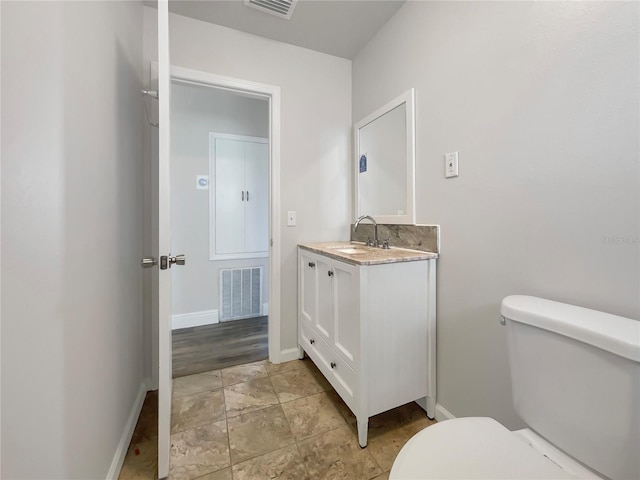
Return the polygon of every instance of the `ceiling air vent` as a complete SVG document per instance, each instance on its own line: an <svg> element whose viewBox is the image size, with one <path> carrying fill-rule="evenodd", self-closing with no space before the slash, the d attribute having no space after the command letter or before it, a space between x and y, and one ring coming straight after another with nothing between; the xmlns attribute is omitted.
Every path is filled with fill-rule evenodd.
<svg viewBox="0 0 640 480"><path fill-rule="evenodd" d="M276 16L282 18L289 20L297 3L298 0L244 0L245 5Z"/></svg>

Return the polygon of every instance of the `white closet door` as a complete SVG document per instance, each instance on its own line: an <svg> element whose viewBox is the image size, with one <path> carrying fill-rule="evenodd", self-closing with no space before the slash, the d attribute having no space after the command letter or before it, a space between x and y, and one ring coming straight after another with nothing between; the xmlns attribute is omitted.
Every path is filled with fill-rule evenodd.
<svg viewBox="0 0 640 480"><path fill-rule="evenodd" d="M248 197L245 207L246 216L245 221L246 230L245 235L245 252L263 252L268 251L268 144L261 143L245 142L245 186Z"/></svg>
<svg viewBox="0 0 640 480"><path fill-rule="evenodd" d="M231 254L245 251L245 211L246 197L244 177L244 142L217 138L215 142L215 217L216 221L215 236L215 246L216 254Z"/></svg>

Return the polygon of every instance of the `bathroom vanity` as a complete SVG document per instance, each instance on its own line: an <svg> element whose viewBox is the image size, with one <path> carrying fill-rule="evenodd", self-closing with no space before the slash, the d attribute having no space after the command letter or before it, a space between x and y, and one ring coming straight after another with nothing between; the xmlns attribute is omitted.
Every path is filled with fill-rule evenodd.
<svg viewBox="0 0 640 480"><path fill-rule="evenodd" d="M367 443L368 418L415 400L426 410L429 417L435 417L435 374L436 370L435 333L435 303L436 253L397 248L386 249L369 247L355 241L298 245L298 339L300 359L305 351L357 417L359 443L364 448Z"/></svg>

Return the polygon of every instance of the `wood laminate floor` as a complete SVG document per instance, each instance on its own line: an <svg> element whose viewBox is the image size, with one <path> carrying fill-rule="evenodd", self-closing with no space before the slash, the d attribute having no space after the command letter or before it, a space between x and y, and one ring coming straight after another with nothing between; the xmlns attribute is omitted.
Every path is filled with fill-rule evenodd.
<svg viewBox="0 0 640 480"><path fill-rule="evenodd" d="M224 322L212 325L175 330L172 334L173 346L173 378L175 378L257 361L268 359L268 343L267 316L261 317Z"/></svg>

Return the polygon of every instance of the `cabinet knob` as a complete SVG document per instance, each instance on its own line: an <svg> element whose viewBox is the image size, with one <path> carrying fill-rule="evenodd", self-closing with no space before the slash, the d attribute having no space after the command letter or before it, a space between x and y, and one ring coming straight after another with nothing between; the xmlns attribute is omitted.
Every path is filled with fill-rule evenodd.
<svg viewBox="0 0 640 480"><path fill-rule="evenodd" d="M327 272L329 277L332 277L334 274L334 272L330 270Z"/></svg>
<svg viewBox="0 0 640 480"><path fill-rule="evenodd" d="M311 268L314 268L315 267L315 263L313 262L308 262L308 266Z"/></svg>
<svg viewBox="0 0 640 480"><path fill-rule="evenodd" d="M314 339L310 339L309 341L311 345L312 343L312 345L315 344L315 340Z"/></svg>
<svg viewBox="0 0 640 480"><path fill-rule="evenodd" d="M336 364L335 362L331 362L331 364L330 364L332 369L335 369L336 368Z"/></svg>

